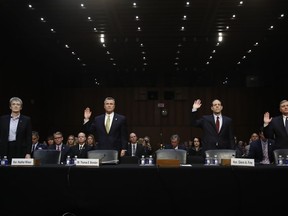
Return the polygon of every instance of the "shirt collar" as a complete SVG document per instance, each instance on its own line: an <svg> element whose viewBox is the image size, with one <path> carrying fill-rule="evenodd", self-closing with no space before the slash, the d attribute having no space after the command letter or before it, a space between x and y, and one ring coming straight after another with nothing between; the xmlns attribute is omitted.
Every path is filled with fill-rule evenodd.
<svg viewBox="0 0 288 216"><path fill-rule="evenodd" d="M19 119L20 118L20 114L14 117L11 115L10 114L10 118L15 119Z"/></svg>

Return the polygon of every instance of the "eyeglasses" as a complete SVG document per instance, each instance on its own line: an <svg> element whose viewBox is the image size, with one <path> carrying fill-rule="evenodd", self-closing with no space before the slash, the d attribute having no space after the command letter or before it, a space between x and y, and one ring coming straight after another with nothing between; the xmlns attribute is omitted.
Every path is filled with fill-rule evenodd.
<svg viewBox="0 0 288 216"><path fill-rule="evenodd" d="M54 139L61 139L63 137L54 137Z"/></svg>

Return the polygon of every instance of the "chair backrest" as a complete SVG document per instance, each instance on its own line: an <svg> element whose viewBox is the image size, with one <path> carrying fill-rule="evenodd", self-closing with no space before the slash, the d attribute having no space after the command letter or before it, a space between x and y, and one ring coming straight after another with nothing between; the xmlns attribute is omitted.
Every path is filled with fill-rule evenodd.
<svg viewBox="0 0 288 216"><path fill-rule="evenodd" d="M118 151L116 150L91 150L87 152L87 157L90 158L99 159L101 164L117 164L119 163L118 156Z"/></svg>
<svg viewBox="0 0 288 216"><path fill-rule="evenodd" d="M205 158L203 156L197 155L188 155L187 158L187 163L190 164L204 164L205 162Z"/></svg>
<svg viewBox="0 0 288 216"><path fill-rule="evenodd" d="M38 149L40 150L35 150L33 154L33 158L38 162L35 162L41 164L39 165L50 164L60 164L61 156L61 151L60 151L53 149Z"/></svg>
<svg viewBox="0 0 288 216"><path fill-rule="evenodd" d="M284 158L285 160L287 155L288 157L288 149L275 149L273 152L275 164L279 163L278 162L279 155L281 155L284 161Z"/></svg>
<svg viewBox="0 0 288 216"><path fill-rule="evenodd" d="M120 158L120 163L123 164L139 164L139 158L136 156L124 156Z"/></svg>
<svg viewBox="0 0 288 216"><path fill-rule="evenodd" d="M216 154L219 160L224 159L230 159L234 157L236 157L236 150L230 149L215 149L211 150L206 150L205 152L205 156L208 157L214 157Z"/></svg>
<svg viewBox="0 0 288 216"><path fill-rule="evenodd" d="M159 159L174 159L179 160L180 164L186 164L187 156L187 151L182 149L160 149L155 152L156 156L156 160Z"/></svg>

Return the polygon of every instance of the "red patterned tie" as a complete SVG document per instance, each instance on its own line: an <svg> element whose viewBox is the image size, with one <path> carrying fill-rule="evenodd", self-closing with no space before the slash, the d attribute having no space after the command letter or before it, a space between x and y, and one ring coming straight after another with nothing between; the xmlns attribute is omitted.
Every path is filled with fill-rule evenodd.
<svg viewBox="0 0 288 216"><path fill-rule="evenodd" d="M220 126L219 117L217 115L216 124L216 128L218 134L219 132Z"/></svg>

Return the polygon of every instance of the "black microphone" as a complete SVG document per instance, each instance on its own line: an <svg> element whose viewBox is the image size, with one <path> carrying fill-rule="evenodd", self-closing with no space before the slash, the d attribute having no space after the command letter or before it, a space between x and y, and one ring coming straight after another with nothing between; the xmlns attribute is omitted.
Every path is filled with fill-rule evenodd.
<svg viewBox="0 0 288 216"><path fill-rule="evenodd" d="M101 158L99 158L99 162L102 163L102 159L104 159L106 155L107 154L103 154Z"/></svg>

